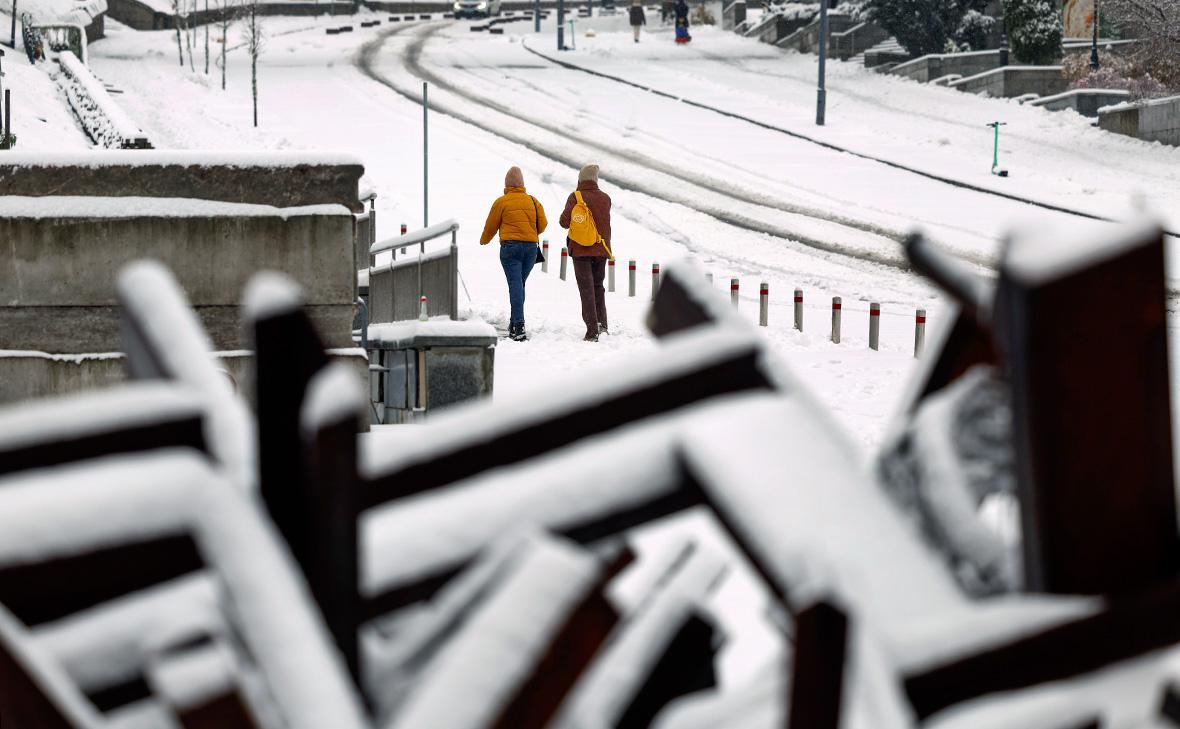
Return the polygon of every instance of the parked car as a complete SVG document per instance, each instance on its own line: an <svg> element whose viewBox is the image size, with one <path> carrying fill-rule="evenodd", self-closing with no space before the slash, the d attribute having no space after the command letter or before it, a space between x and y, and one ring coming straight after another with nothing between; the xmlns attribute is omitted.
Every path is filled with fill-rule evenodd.
<svg viewBox="0 0 1180 729"><path fill-rule="evenodd" d="M468 17L472 18L489 17L500 14L501 4L502 0L456 0L453 6L453 10L456 18Z"/></svg>

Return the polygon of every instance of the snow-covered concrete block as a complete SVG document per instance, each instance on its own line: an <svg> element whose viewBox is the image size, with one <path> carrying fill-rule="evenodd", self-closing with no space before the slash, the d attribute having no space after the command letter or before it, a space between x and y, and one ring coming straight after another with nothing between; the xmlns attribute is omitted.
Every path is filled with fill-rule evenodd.
<svg viewBox="0 0 1180 729"><path fill-rule="evenodd" d="M260 270L281 270L305 287L309 312L317 321L329 347L351 347L352 303L356 294L352 244L353 219L346 207L336 205L287 208L186 199L115 197L38 197L5 196L0 204L0 237L9 243L11 254L0 263L0 318L0 348L65 353L118 352L118 317L114 283L119 268L135 259L158 259L175 272L217 350L246 350L239 323L239 305L248 277Z"/></svg>

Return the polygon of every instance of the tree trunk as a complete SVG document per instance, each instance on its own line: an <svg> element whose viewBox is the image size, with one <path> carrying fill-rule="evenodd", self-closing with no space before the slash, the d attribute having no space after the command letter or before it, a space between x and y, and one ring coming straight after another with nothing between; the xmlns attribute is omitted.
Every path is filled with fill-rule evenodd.
<svg viewBox="0 0 1180 729"><path fill-rule="evenodd" d="M204 50L205 62L205 75L209 75L209 24L211 20L209 13L209 5L208 0L205 0L205 11L206 13L204 27L204 36L205 46Z"/></svg>
<svg viewBox="0 0 1180 729"><path fill-rule="evenodd" d="M184 57L183 48L181 40L180 14L179 3L175 3L173 6L175 10L174 23L176 34L176 38L178 50L179 64L183 69L184 61Z"/></svg>
<svg viewBox="0 0 1180 729"><path fill-rule="evenodd" d="M221 87L223 91L226 89L226 62L227 64L226 54L228 42L228 27L227 18L228 8L223 5L222 31L221 70Z"/></svg>
<svg viewBox="0 0 1180 729"><path fill-rule="evenodd" d="M254 127L258 127L258 98L257 75L257 50L252 52L251 66L252 64L252 86L253 108L253 123Z"/></svg>

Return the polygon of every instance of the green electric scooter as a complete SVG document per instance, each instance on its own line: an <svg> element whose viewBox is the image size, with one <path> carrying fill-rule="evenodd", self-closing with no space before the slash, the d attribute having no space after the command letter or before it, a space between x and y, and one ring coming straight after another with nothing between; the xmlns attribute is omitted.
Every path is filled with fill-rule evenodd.
<svg viewBox="0 0 1180 729"><path fill-rule="evenodd" d="M999 127L1007 124L997 121L985 125L994 128L993 163L991 169L992 174L1002 177L1008 177L1008 170L1000 168L998 164L998 149Z"/></svg>

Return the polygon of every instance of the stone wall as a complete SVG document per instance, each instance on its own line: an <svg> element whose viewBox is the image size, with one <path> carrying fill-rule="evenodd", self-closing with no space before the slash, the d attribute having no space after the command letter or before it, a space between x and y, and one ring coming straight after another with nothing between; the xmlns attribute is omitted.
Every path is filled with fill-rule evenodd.
<svg viewBox="0 0 1180 729"><path fill-rule="evenodd" d="M1067 109L1071 109L1084 116L1091 117L1097 117L1100 108L1127 101L1130 92L1122 90L1074 89L1069 91L1035 100L1029 103L1033 106L1039 106L1049 111L1059 111Z"/></svg>
<svg viewBox="0 0 1180 729"><path fill-rule="evenodd" d="M341 204L358 213L364 209L357 193L364 166L357 160L348 156L281 153L242 155L155 151L108 151L78 155L8 152L0 161L0 195L172 197L289 207L319 204Z"/></svg>
<svg viewBox="0 0 1180 729"><path fill-rule="evenodd" d="M1000 49L953 54L933 54L920 57L893 67L888 73L908 78L924 83L949 75L954 74L966 77L975 75L998 68L1004 65Z"/></svg>
<svg viewBox="0 0 1180 729"><path fill-rule="evenodd" d="M165 200L135 200L129 208L124 198L45 198L38 201L0 200L0 240L6 241L7 254L0 261L0 349L64 353L119 352L119 324L115 282L122 265L142 257L160 260L174 271L218 350L247 349L240 325L240 302L247 280L259 270L278 270L292 277L305 289L307 305L329 347L351 346L352 303L356 297L352 215L342 206L279 210L265 207Z"/></svg>
<svg viewBox="0 0 1180 729"><path fill-rule="evenodd" d="M949 88L976 94L986 94L995 98L1013 98L1028 94L1047 96L1058 94L1066 90L1066 82L1062 75L1060 66L1006 66L962 79L949 84Z"/></svg>
<svg viewBox="0 0 1180 729"><path fill-rule="evenodd" d="M1099 126L1108 131L1135 137L1148 141L1155 141L1174 146L1180 146L1180 96L1158 99L1131 105L1121 105L1099 112Z"/></svg>
<svg viewBox="0 0 1180 729"><path fill-rule="evenodd" d="M152 30L173 29L175 25L175 16L169 13L158 12L136 0L108 0L108 14L120 22L138 30ZM260 14L266 16L295 16L350 15L355 14L359 6L357 2L346 0L325 0L321 2L265 3L259 6ZM220 21L225 11L218 8L211 8L207 11L202 9L187 15L187 22L191 25L201 25Z"/></svg>

